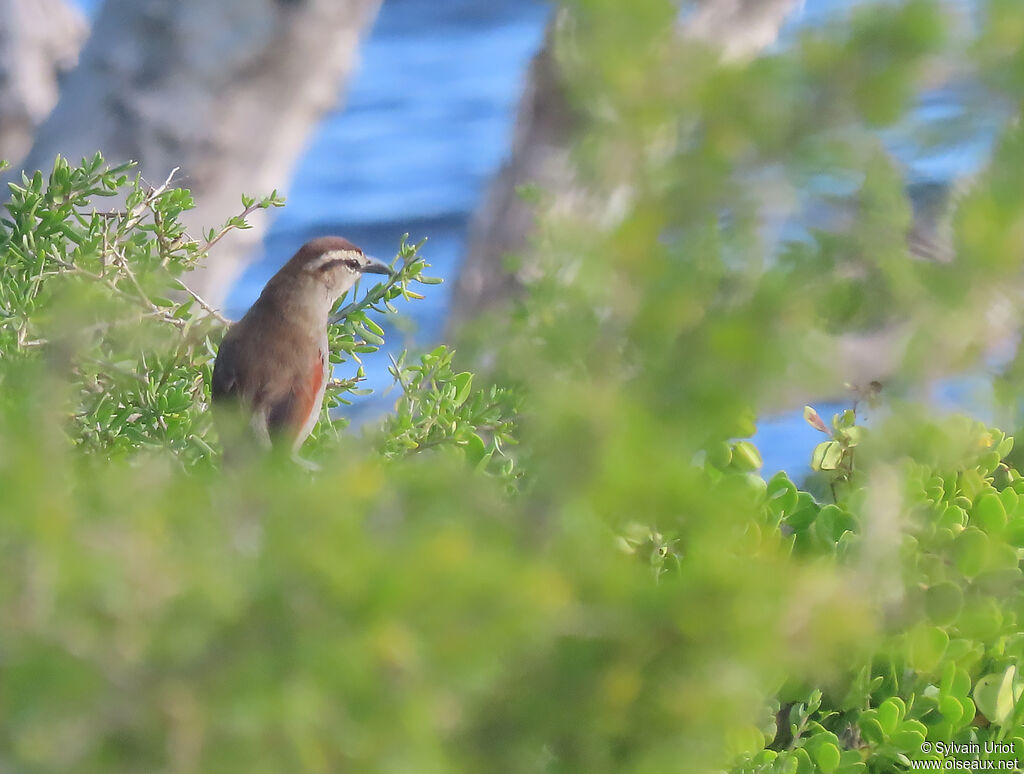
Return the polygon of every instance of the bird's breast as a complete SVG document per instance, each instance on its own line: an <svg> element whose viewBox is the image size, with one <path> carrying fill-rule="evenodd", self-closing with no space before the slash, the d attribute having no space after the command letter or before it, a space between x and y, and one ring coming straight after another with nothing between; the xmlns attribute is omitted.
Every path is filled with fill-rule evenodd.
<svg viewBox="0 0 1024 774"><path fill-rule="evenodd" d="M326 389L330 367L330 361L325 344L319 348L318 356L311 365L308 375L308 388L306 392L310 399L307 409L306 420L300 429L295 442L295 448L298 449L313 430L319 418Z"/></svg>

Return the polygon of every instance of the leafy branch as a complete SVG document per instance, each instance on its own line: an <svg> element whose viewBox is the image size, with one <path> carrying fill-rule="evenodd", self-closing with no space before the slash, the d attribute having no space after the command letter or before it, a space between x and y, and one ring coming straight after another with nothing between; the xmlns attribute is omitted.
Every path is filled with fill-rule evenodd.
<svg viewBox="0 0 1024 774"><path fill-rule="evenodd" d="M454 351L443 345L421 356L417 362L406 364L407 354L391 359L390 373L402 390L393 413L385 420L381 448L385 456L394 458L415 452L446 447L463 451L468 462L480 470L486 470L504 479L510 488L514 488L519 475L514 458L507 453L506 448L516 443L515 420L519 405L519 394L511 389L494 385L482 390L473 390L474 375L469 372L456 372L453 368Z"/></svg>
<svg viewBox="0 0 1024 774"><path fill-rule="evenodd" d="M0 358L27 357L55 345L72 354L70 366L77 393L67 411L71 439L80 446L108 455L147 447L172 449L187 466L209 458L206 384L211 358L227 320L185 281L188 275L215 242L232 231L249 227L246 219L253 211L283 204L276 193L259 200L243 196L243 210L201 242L189 236L179 217L195 205L189 191L173 187L174 171L158 186L148 185L130 163L107 167L99 153L75 167L59 156L50 174L23 175L20 184L11 184L5 217L0 222L0 310ZM97 198L122 198L120 207L97 208Z"/></svg>

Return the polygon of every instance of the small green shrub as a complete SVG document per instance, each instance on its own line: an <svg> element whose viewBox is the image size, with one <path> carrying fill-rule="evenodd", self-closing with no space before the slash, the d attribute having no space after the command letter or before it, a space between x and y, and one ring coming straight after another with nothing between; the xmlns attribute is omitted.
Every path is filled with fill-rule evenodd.
<svg viewBox="0 0 1024 774"><path fill-rule="evenodd" d="M1024 476L1003 461L1013 448L1013 438L960 417L918 428L937 449L957 449L957 455L944 460L903 458L886 474L900 487L894 493L901 507L884 518L896 518L897 524L882 523L865 486L871 478L872 442L850 411L835 415L830 430L810 407L807 421L833 438L823 443L842 452L815 451L814 460L831 479L836 500L822 505L780 473L767 482L763 539L783 542L795 556L855 568L882 578L887 620L872 651L822 686L789 680L769 707L775 718L761 739L751 734L747 754L733 772L885 772L910 770L912 761L950 761L969 768L981 761L1024 763L1024 710L1018 676L1024 649L1020 615L1024 612L1024 581L1020 569L1024 531ZM893 530L888 550L878 531ZM858 473L853 456L869 468ZM881 567L869 566L874 553ZM834 457L835 464L820 464Z"/></svg>

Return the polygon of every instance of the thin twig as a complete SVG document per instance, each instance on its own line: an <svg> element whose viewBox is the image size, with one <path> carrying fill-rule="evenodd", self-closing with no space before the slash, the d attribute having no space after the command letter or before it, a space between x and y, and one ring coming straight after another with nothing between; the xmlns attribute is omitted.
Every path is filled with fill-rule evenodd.
<svg viewBox="0 0 1024 774"><path fill-rule="evenodd" d="M142 220L146 210L151 210L151 206L154 201L167 190L175 174L180 170L176 166L170 173L162 185L155 188L151 188L143 200L130 211L123 214L127 220L121 224L118 230L119 233L125 233L135 228ZM123 213L115 213L115 218ZM134 217L134 221L130 220Z"/></svg>
<svg viewBox="0 0 1024 774"><path fill-rule="evenodd" d="M346 390L354 387L365 380L365 377L361 378L352 377L354 378L342 379L333 379L327 384L326 389L331 391L338 390Z"/></svg>
<svg viewBox="0 0 1024 774"><path fill-rule="evenodd" d="M202 253L208 253L211 248L227 234L239 227L233 223L227 223L214 237L210 239L202 246L198 249ZM244 221L248 217L258 210L263 208L261 202L256 202L245 208L239 217Z"/></svg>
<svg viewBox="0 0 1024 774"><path fill-rule="evenodd" d="M179 279L178 282L183 290L187 293L199 304L201 308L220 322L225 325L230 325L230 321L214 308L193 290Z"/></svg>
<svg viewBox="0 0 1024 774"><path fill-rule="evenodd" d="M403 389L403 393L410 396L410 389L403 378L400 366L394 357L392 353L388 353L388 356L394 368L395 379Z"/></svg>
<svg viewBox="0 0 1024 774"><path fill-rule="evenodd" d="M130 267L126 258L123 253L113 248L111 251L124 274L129 278L140 298L145 305L152 309L157 309L156 305L151 301Z"/></svg>

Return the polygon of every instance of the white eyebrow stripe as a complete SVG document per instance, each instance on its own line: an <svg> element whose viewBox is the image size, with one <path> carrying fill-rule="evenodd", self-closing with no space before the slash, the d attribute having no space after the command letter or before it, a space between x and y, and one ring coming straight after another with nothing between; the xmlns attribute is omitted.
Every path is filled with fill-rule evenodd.
<svg viewBox="0 0 1024 774"><path fill-rule="evenodd" d="M340 250L342 251L333 251L327 252L310 261L306 267L308 271L315 271L332 262L349 259L359 261L359 254L354 251Z"/></svg>

